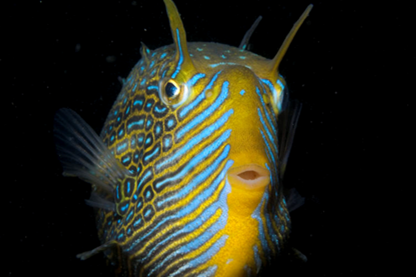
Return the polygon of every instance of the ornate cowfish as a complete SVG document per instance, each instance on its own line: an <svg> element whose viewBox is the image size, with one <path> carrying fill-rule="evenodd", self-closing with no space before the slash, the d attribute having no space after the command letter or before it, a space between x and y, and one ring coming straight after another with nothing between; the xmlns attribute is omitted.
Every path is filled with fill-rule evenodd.
<svg viewBox="0 0 416 277"><path fill-rule="evenodd" d="M171 0L164 0L169 18L174 44L151 51L143 45L141 51L142 57L123 82L123 87L109 114L99 137L76 113L68 109L60 109L55 118L55 134L58 155L63 165L64 175L77 176L92 184L92 194L87 203L95 208L98 234L103 245L77 256L83 259L102 251L115 267L118 276L253 276L272 263L281 251L290 229L288 204L279 181L284 170L299 109L286 115L287 129L280 126L287 95L286 82L278 72L279 64L294 36L312 8L308 7L294 26L272 61L245 50L249 38L259 20L248 31L239 48L215 43L188 43L183 25L175 5Z"/></svg>

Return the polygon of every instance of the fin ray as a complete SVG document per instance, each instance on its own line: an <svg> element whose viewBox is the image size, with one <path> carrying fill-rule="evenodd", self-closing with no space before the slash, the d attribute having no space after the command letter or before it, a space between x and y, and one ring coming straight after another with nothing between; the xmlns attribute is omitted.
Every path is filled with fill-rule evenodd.
<svg viewBox="0 0 416 277"><path fill-rule="evenodd" d="M292 212L297 209L304 205L305 201L305 198L300 195L298 191L294 188L291 188L288 193L288 196L286 197L287 201L287 207L289 212Z"/></svg>
<svg viewBox="0 0 416 277"><path fill-rule="evenodd" d="M279 128L278 132L279 140L279 157L280 161L279 170L280 177L282 180L285 171L289 156L292 146L297 125L299 118L302 106L300 102L296 101L292 101L288 104L288 107L281 112L278 117L278 124Z"/></svg>
<svg viewBox="0 0 416 277"><path fill-rule="evenodd" d="M87 259L112 247L115 246L116 242L114 241L110 241L93 249L89 251L84 252L76 255L76 257L82 260L86 260Z"/></svg>
<svg viewBox="0 0 416 277"><path fill-rule="evenodd" d="M73 111L69 109L60 109L55 116L54 131L54 135L56 142L56 149L64 171L64 175L76 176L89 183L96 185L112 195L118 181L130 172L120 164L101 140L101 139L81 117Z"/></svg>
<svg viewBox="0 0 416 277"><path fill-rule="evenodd" d="M92 192L91 195L90 199L87 199L85 200L86 204L92 207L103 209L109 211L116 212L116 205L113 203L109 201L102 198L94 192Z"/></svg>
<svg viewBox="0 0 416 277"><path fill-rule="evenodd" d="M246 50L249 41L255 29L256 29L262 18L262 16L259 16L255 21L248 31L247 31L242 40L239 46L239 49Z"/></svg>

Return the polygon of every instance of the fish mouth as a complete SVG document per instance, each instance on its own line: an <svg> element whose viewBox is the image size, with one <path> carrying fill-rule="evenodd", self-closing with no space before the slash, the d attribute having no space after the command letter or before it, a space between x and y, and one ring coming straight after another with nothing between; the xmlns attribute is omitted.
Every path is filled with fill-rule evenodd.
<svg viewBox="0 0 416 277"><path fill-rule="evenodd" d="M250 164L232 168L228 172L228 179L231 185L242 189L249 190L253 190L262 189L270 183L270 175L269 170L264 167L260 166L256 164Z"/></svg>

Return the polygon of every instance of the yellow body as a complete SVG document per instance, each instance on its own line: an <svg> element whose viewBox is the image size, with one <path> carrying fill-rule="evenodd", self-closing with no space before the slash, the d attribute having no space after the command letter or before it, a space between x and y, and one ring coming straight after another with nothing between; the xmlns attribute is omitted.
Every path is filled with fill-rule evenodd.
<svg viewBox="0 0 416 277"><path fill-rule="evenodd" d="M177 9L171 0L164 0L169 17L174 44L151 51L143 46L141 59L123 83L123 88L112 108L99 138L94 137L89 127L78 117L66 110L57 116L56 138L68 149L58 146L66 174L78 176L93 184L93 192L89 204L96 207L98 233L103 245L91 251L78 255L84 259L102 250L117 267L116 272L122 276L253 276L272 263L279 253L289 232L290 219L279 181L280 166L277 121L282 105L286 83L278 71L278 66L296 32L310 11L310 5L295 25L275 57L270 60L240 48L214 43L187 43L185 31ZM243 41L245 46L251 32L251 28Z"/></svg>

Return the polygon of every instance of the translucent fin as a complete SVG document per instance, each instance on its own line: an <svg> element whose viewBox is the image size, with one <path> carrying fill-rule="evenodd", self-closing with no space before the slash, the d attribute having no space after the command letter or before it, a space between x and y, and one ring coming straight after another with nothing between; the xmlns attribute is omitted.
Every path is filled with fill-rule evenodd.
<svg viewBox="0 0 416 277"><path fill-rule="evenodd" d="M116 210L116 205L113 203L109 201L102 198L95 193L94 192L91 194L91 198L89 200L85 200L86 204L93 207L115 212Z"/></svg>
<svg viewBox="0 0 416 277"><path fill-rule="evenodd" d="M81 117L73 111L69 109L60 109L55 116L54 131L57 153L62 164L65 176L76 176L91 184L98 186L112 196L117 183L130 173L115 159L115 158L104 144L101 139Z"/></svg>
<svg viewBox="0 0 416 277"><path fill-rule="evenodd" d="M278 122L279 130L278 128L279 142L279 149L280 169L279 167L280 178L282 179L285 171L288 159L291 149L293 142L295 132L300 114L302 105L297 101L291 101L285 108L278 116Z"/></svg>
<svg viewBox="0 0 416 277"><path fill-rule="evenodd" d="M291 250L291 254L296 258L301 261L306 262L307 262L307 258L306 255L305 255L295 248L292 247Z"/></svg>
<svg viewBox="0 0 416 277"><path fill-rule="evenodd" d="M251 37L254 31L257 27L262 18L262 16L259 16L250 28L246 33L242 40L240 44L239 49L246 50L249 40Z"/></svg>
<svg viewBox="0 0 416 277"><path fill-rule="evenodd" d="M291 212L292 212L300 207L304 204L305 200L305 198L301 196L295 188L291 188L289 191L287 198L287 207L290 213Z"/></svg>
<svg viewBox="0 0 416 277"><path fill-rule="evenodd" d="M126 79L119 76L117 77L119 78L117 78L120 83L124 86L126 82Z"/></svg>
<svg viewBox="0 0 416 277"><path fill-rule="evenodd" d="M115 246L116 244L116 242L114 241L110 241L100 246L95 248L92 250L81 253L76 255L76 257L82 260L85 260L91 257L108 249Z"/></svg>

